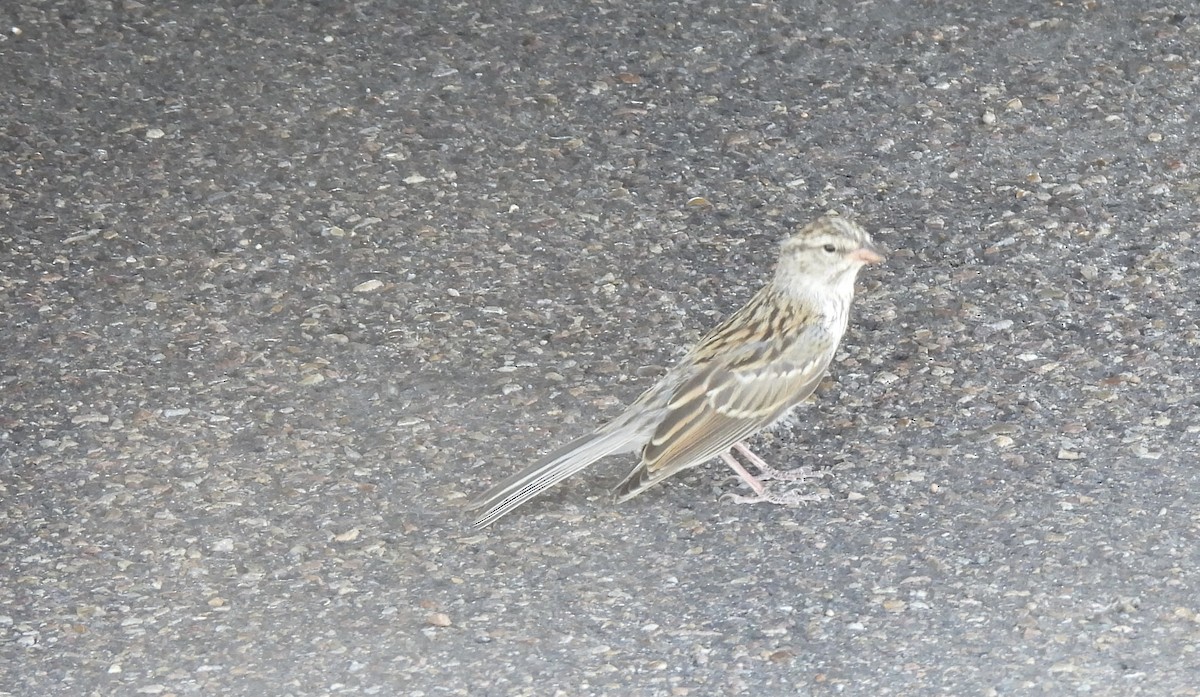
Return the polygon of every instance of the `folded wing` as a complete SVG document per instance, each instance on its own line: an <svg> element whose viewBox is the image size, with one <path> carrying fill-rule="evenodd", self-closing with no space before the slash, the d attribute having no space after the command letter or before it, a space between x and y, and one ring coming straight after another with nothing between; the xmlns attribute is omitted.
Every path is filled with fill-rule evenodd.
<svg viewBox="0 0 1200 697"><path fill-rule="evenodd" d="M723 453L739 441L772 424L813 392L825 373L836 347L836 341L823 327L810 325L794 336L775 335L772 340L748 344L739 350L719 354L719 358L697 366L697 373L677 388L667 404L665 415L642 451L642 462L616 490L619 500L625 500L681 470L704 462Z"/></svg>

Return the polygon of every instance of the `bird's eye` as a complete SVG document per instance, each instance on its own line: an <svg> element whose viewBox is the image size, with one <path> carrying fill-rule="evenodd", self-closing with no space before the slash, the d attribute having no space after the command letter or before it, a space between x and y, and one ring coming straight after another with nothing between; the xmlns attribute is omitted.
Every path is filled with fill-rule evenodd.
<svg viewBox="0 0 1200 697"><path fill-rule="evenodd" d="M822 248L828 253L833 253L837 251L837 247L833 244L827 244Z"/></svg>

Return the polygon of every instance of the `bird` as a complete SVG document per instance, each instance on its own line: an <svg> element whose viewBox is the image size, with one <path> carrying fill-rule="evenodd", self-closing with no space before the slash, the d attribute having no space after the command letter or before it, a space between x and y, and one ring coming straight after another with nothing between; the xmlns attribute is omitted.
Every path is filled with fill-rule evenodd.
<svg viewBox="0 0 1200 697"><path fill-rule="evenodd" d="M884 262L883 252L865 229L847 217L830 213L803 226L781 243L778 259L769 281L739 310L720 323L623 412L603 426L556 449L532 465L494 485L467 504L468 510L482 509L473 525L483 529L544 491L609 455L635 453L641 460L613 492L618 503L629 500L676 473L720 457L752 488L755 497L733 497L736 502L791 504L814 498L795 491L779 493L767 489L761 479L801 480L816 474L807 468L775 470L750 450L743 440L786 419L791 411L811 395L825 375L846 329L857 276L862 267ZM760 471L756 478L733 456L736 451Z"/></svg>

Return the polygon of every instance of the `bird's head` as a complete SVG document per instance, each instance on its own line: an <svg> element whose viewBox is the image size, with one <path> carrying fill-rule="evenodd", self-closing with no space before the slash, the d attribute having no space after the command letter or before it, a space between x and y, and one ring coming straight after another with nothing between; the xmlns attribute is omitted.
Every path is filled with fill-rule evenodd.
<svg viewBox="0 0 1200 697"><path fill-rule="evenodd" d="M781 290L807 294L824 291L852 293L854 280L859 270L865 265L881 263L885 260L882 251L863 228L849 219L837 216L824 216L802 227L782 244L779 261L775 273L775 282Z"/></svg>

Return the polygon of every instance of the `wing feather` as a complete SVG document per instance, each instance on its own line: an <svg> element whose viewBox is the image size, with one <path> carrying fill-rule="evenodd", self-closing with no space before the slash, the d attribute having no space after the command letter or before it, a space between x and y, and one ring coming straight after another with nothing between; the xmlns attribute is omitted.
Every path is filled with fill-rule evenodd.
<svg viewBox="0 0 1200 697"><path fill-rule="evenodd" d="M785 337L774 335L773 340L744 345L743 350L723 353L721 361L713 360L677 388L668 402L664 417L642 451L642 462L617 489L619 499L625 500L681 470L704 462L726 451L735 444L773 423L812 393L826 372L836 346L836 339L820 326L808 325L797 334Z"/></svg>

